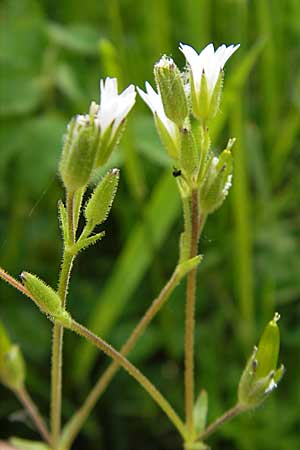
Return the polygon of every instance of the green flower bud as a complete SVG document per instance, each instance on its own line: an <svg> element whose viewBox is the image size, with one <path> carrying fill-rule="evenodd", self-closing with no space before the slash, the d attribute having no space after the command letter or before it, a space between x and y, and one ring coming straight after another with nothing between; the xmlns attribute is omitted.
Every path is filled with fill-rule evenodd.
<svg viewBox="0 0 300 450"><path fill-rule="evenodd" d="M192 131L186 128L182 128L180 131L181 135L181 144L180 155L179 160L180 166L187 178L191 180L198 170L199 166L200 156L199 152L197 148L195 139Z"/></svg>
<svg viewBox="0 0 300 450"><path fill-rule="evenodd" d="M0 380L2 384L9 388L13 390L18 390L22 388L24 384L25 376L25 365L22 353L18 346L11 343L9 338L3 325L0 322Z"/></svg>
<svg viewBox="0 0 300 450"><path fill-rule="evenodd" d="M73 192L87 185L90 179L94 165L96 151L99 144L100 132L99 128L95 124L92 114L90 115L79 115L70 122L65 140L59 169L61 177L66 188L69 192Z"/></svg>
<svg viewBox="0 0 300 450"><path fill-rule="evenodd" d="M199 198L201 210L207 214L209 214L213 212L221 206L225 199L231 186L232 174L232 155L230 150L233 145L235 140L230 140L226 149L221 154L219 157L210 157L206 166L205 173L203 174L203 178L200 182L200 194Z"/></svg>
<svg viewBox="0 0 300 450"><path fill-rule="evenodd" d="M185 92L181 74L178 68L172 59L164 55L154 67L154 73L157 86L162 100L164 111L167 117L174 122L180 127L182 127L185 120L189 114L189 111L187 99Z"/></svg>
<svg viewBox="0 0 300 450"><path fill-rule="evenodd" d="M253 353L250 358L241 377L238 392L238 398L240 406L244 409L250 409L260 405L276 387L284 374L284 368L282 365L277 369L278 356L279 354L280 338L279 329L277 323L280 317L276 312L273 320L268 323L260 340L258 348L255 347Z"/></svg>
<svg viewBox="0 0 300 450"><path fill-rule="evenodd" d="M68 312L63 309L61 300L58 294L49 286L41 280L36 276L28 272L22 272L21 277L24 285L31 295L34 301L41 310L43 312L47 315L51 316L55 320L59 322L64 325L69 326L71 318Z"/></svg>
<svg viewBox="0 0 300 450"><path fill-rule="evenodd" d="M94 226L100 224L106 220L112 206L113 201L117 190L119 179L119 169L113 169L106 173L106 174L95 189L91 197L87 203L85 210L85 215L87 222L92 224Z"/></svg>

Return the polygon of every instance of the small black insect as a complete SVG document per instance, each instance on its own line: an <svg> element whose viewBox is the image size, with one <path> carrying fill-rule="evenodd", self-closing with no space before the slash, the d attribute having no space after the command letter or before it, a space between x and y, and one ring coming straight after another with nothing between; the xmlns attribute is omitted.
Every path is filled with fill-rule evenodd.
<svg viewBox="0 0 300 450"><path fill-rule="evenodd" d="M173 175L175 178L181 176L181 170L179 169L174 168L173 173Z"/></svg>

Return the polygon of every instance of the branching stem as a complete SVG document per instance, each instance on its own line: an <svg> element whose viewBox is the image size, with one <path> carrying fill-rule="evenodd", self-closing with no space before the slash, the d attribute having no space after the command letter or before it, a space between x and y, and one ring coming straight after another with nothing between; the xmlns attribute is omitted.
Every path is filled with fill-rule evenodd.
<svg viewBox="0 0 300 450"><path fill-rule="evenodd" d="M184 424L167 400L162 395L146 376L145 376L127 359L105 341L80 324L73 320L70 327L76 333L84 337L109 356L127 371L148 393L152 398L162 409L177 429L184 439L186 438L186 430Z"/></svg>
<svg viewBox="0 0 300 450"><path fill-rule="evenodd" d="M63 448L70 448L75 438L101 395L105 390L120 367L118 362L114 361L105 371L89 394L82 406L74 415L64 429L61 443ZM159 295L152 303L122 348L120 352L122 356L126 356L130 352L149 324L169 298L172 293L182 278L176 268L168 281L161 291Z"/></svg>

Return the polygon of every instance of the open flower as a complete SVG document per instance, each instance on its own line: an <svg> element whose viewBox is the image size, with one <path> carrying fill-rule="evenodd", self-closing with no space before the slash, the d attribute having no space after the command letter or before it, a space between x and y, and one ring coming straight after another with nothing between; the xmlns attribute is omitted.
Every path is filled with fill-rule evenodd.
<svg viewBox="0 0 300 450"><path fill-rule="evenodd" d="M113 150L118 143L125 125L125 119L135 102L136 93L133 85L128 86L121 94L118 94L117 78L106 78L105 81L100 79L100 105L93 101L87 114L78 115L72 119L68 126L65 137L63 150L60 165L60 174L66 188L69 192L75 191L87 185L91 179L94 169L99 167L106 163Z"/></svg>
<svg viewBox="0 0 300 450"><path fill-rule="evenodd" d="M190 46L181 43L179 48L184 55L190 67L191 92L193 112L196 117L200 119L212 118L218 110L222 85L222 70L225 64L230 57L239 47L239 45L231 45L227 47L223 44L216 51L212 43L208 44L199 54Z"/></svg>
<svg viewBox="0 0 300 450"><path fill-rule="evenodd" d="M133 85L128 86L121 94L118 94L118 83L116 78L110 78L108 77L104 80L100 80L100 104L96 116L95 122L99 124L102 136L112 123L112 135L117 130L119 126L124 120L132 108L135 102L136 93Z"/></svg>
<svg viewBox="0 0 300 450"><path fill-rule="evenodd" d="M146 92L137 87L138 92L141 97L152 111L154 116L157 129L161 139L169 154L173 158L178 158L179 132L177 125L171 120L166 116L163 105L161 96L153 89L149 82L145 82Z"/></svg>

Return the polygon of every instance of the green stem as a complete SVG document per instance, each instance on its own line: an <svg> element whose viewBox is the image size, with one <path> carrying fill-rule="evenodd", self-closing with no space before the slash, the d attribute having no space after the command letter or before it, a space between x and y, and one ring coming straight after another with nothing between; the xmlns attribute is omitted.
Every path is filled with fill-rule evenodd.
<svg viewBox="0 0 300 450"><path fill-rule="evenodd" d="M2 268L0 266L0 278L2 279L15 288L28 297L32 299L33 299L31 295L27 289L25 288L23 284L18 281L10 275Z"/></svg>
<svg viewBox="0 0 300 450"><path fill-rule="evenodd" d="M37 429L44 440L51 446L51 438L47 426L38 409L24 386L21 388L15 391L15 394L26 409L30 415Z"/></svg>
<svg viewBox="0 0 300 450"><path fill-rule="evenodd" d="M127 371L148 393L152 398L162 409L177 429L184 439L186 438L186 430L184 424L167 400L162 395L147 377L146 377L127 359L105 341L80 324L73 320L72 321L70 327L71 330L84 337L109 356Z"/></svg>
<svg viewBox="0 0 300 450"><path fill-rule="evenodd" d="M196 285L197 269L193 269L188 276L186 293L185 332L185 407L187 432L190 440L193 438L194 428L193 414L194 404L194 342L195 320ZM192 258L198 254L198 242L200 233L200 229L204 224L204 217L200 218L198 203L198 191L193 189L190 202L190 211L186 210L185 213L185 225L186 241L190 244L189 257Z"/></svg>
<svg viewBox="0 0 300 450"><path fill-rule="evenodd" d="M243 408L238 404L236 404L236 405L227 411L221 416L208 426L203 432L198 435L196 439L200 441L202 441L212 434L221 426L226 422L227 422L231 420L242 412L243 412Z"/></svg>
<svg viewBox="0 0 300 450"><path fill-rule="evenodd" d="M186 296L185 329L185 402L186 422L187 430L190 437L193 433L193 428L194 388L194 337L195 317L194 319L195 307L196 281L196 270L193 270L188 274ZM190 215L186 217L186 232L189 236L190 251L189 256L191 257L196 256L197 250L199 221L198 212L198 193L193 191L191 200L190 211Z"/></svg>
<svg viewBox="0 0 300 450"><path fill-rule="evenodd" d="M63 335L64 331L63 326L55 322L53 329L52 354L51 377L51 425L52 439L54 450L58 449L61 427L62 392L62 376L63 342ZM62 265L59 279L58 294L60 296L63 307L65 310L70 275L74 260L74 255L66 251L66 248L64 248ZM68 232L69 240L69 244L74 242L75 233L74 224L74 213L73 211L74 195L67 195Z"/></svg>
<svg viewBox="0 0 300 450"><path fill-rule="evenodd" d="M63 448L70 448L75 438L101 395L105 390L112 379L120 367L119 362L113 361L101 376L81 407L74 415L64 429L61 442ZM161 291L159 295L152 303L120 351L121 355L125 356L129 353L152 320L170 297L172 293L181 280L182 277L176 268L168 281Z"/></svg>

